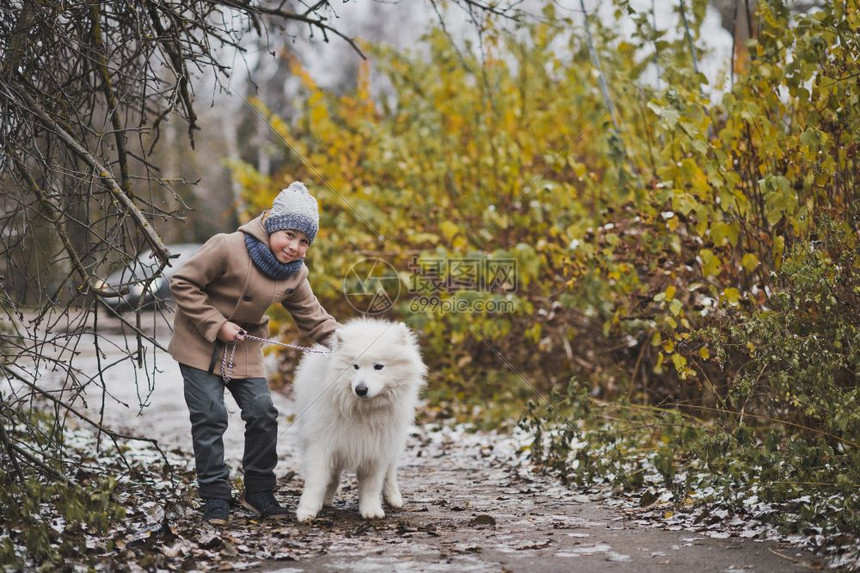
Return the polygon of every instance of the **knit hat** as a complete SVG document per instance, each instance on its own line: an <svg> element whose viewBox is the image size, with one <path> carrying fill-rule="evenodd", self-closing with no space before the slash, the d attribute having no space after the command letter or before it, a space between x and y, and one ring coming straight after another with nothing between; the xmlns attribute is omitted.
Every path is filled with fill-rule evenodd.
<svg viewBox="0 0 860 573"><path fill-rule="evenodd" d="M264 223L266 230L270 234L279 230L290 229L301 231L307 236L308 240L312 243L319 229L319 213L316 199L310 195L304 184L298 181L293 183L287 188L282 190L276 198L270 211Z"/></svg>

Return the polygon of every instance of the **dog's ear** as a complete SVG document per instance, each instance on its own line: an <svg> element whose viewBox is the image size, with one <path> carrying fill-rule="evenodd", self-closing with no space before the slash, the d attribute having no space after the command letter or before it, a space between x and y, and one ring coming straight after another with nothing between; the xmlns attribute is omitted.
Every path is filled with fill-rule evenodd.
<svg viewBox="0 0 860 573"><path fill-rule="evenodd" d="M339 329L334 332L332 339L332 348L338 347L343 344L343 338L342 331L343 330Z"/></svg>
<svg viewBox="0 0 860 573"><path fill-rule="evenodd" d="M414 335L407 325L401 321L397 326L398 330L398 335L404 343L413 344L414 342Z"/></svg>

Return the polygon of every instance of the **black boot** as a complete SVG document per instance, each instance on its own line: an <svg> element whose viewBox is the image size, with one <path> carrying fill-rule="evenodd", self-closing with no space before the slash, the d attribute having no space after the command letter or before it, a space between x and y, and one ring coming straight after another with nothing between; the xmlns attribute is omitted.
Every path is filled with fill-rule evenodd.
<svg viewBox="0 0 860 573"><path fill-rule="evenodd" d="M272 491L248 492L246 491L241 501L243 506L257 514L261 517L270 517L283 518L288 516L288 509L280 505L276 499Z"/></svg>

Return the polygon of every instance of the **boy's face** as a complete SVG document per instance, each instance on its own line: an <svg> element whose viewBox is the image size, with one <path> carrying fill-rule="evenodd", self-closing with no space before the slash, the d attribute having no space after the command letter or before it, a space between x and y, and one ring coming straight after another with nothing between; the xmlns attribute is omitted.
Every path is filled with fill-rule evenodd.
<svg viewBox="0 0 860 573"><path fill-rule="evenodd" d="M287 263L304 258L306 252L310 245L308 238L303 232L296 230L286 229L273 232L269 236L269 246L278 261L282 263Z"/></svg>

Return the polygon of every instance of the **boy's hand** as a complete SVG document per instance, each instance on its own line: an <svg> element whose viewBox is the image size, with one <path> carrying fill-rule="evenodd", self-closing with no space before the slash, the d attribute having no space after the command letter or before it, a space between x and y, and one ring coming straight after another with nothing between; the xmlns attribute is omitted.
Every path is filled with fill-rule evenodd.
<svg viewBox="0 0 860 573"><path fill-rule="evenodd" d="M218 334L218 339L223 342L235 342L244 340L246 332L238 325L227 320L221 327Z"/></svg>

